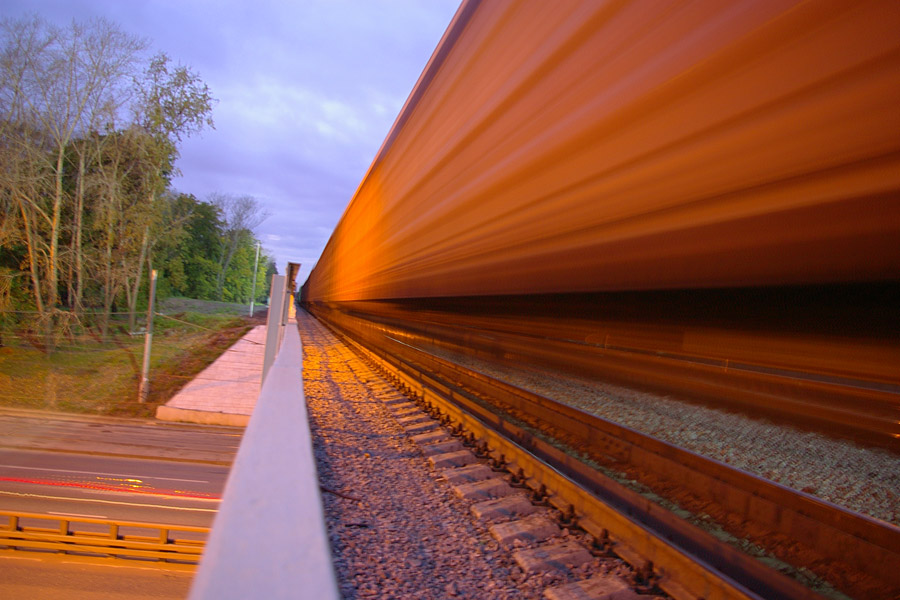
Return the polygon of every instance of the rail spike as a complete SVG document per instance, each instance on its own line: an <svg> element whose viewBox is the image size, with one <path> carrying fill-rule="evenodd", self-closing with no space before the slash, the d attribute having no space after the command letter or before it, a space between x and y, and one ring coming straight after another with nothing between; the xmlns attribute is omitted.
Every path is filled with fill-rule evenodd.
<svg viewBox="0 0 900 600"><path fill-rule="evenodd" d="M541 484L538 489L532 491L532 502L537 505L542 506L549 506L548 492L545 484Z"/></svg>
<svg viewBox="0 0 900 600"><path fill-rule="evenodd" d="M593 555L599 557L609 557L614 556L612 549L613 543L609 536L608 530L603 528L599 536L593 538L590 550Z"/></svg>
<svg viewBox="0 0 900 600"><path fill-rule="evenodd" d="M561 526L568 528L572 528L577 527L577 514L576 516L574 505L569 504L565 512L562 512L559 518L559 522Z"/></svg>
<svg viewBox="0 0 900 600"><path fill-rule="evenodd" d="M523 468L520 467L516 472L512 473L510 480L510 484L514 487L521 488L527 488L526 480L527 478L524 472Z"/></svg>
<svg viewBox="0 0 900 600"><path fill-rule="evenodd" d="M504 471L507 463L505 455L501 453L499 457L491 457L490 464L493 470L500 471Z"/></svg>

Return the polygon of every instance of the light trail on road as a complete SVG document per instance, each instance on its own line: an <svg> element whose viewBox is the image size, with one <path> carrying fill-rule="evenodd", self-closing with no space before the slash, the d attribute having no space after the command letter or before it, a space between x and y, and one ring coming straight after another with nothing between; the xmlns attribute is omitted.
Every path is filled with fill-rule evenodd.
<svg viewBox="0 0 900 600"><path fill-rule="evenodd" d="M124 487L119 487L114 485L90 482L59 481L24 478L0 477L0 482L7 482L86 489L108 492L127 493L158 496L172 498L211 499L219 500L221 497L208 494L175 490L168 490L153 488L132 483L126 483Z"/></svg>
<svg viewBox="0 0 900 600"><path fill-rule="evenodd" d="M0 469L4 468L25 470L53 472L71 474L86 474L98 476L103 476L127 478L132 478L137 480L152 479L197 483L210 483L209 480L175 478L156 476L141 476L133 474L109 473L90 471L50 468L25 466L0 464Z"/></svg>
<svg viewBox="0 0 900 600"><path fill-rule="evenodd" d="M49 500L71 502L82 502L145 508L180 511L214 513L217 512L218 508L205 508L181 506L177 506L143 503L117 501L98 499L55 496L31 493L18 492L0 491L0 496L40 499ZM219 503L221 499L195 499L198 500Z"/></svg>

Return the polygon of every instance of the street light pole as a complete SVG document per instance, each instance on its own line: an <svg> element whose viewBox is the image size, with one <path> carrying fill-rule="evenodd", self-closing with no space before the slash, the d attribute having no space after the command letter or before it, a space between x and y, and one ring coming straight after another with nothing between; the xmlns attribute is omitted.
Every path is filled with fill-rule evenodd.
<svg viewBox="0 0 900 600"><path fill-rule="evenodd" d="M256 250L256 256L254 264L253 281L252 289L251 293L250 310L250 317L252 318L254 310L254 305L256 286L257 276L258 262L260 250L260 243L261 242L257 241Z"/></svg>

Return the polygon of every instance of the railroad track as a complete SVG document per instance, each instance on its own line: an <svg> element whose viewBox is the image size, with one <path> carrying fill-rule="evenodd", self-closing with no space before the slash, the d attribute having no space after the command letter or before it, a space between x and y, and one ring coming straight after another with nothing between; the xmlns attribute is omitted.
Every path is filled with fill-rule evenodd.
<svg viewBox="0 0 900 600"><path fill-rule="evenodd" d="M839 591L858 598L895 597L900 591L900 529L762 479L438 358L401 340L384 337L350 316L325 321L364 357L388 373L424 407L490 461L511 471L511 479L527 486L562 512L563 517L591 534L600 548L611 549L674 598L800 598L839 597ZM809 587L809 572L816 573L815 587Z"/></svg>

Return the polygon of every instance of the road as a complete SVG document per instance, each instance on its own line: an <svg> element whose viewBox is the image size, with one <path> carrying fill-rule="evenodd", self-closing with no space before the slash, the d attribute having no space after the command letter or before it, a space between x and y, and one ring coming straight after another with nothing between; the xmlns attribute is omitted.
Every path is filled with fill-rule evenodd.
<svg viewBox="0 0 900 600"><path fill-rule="evenodd" d="M25 450L0 449L0 509L56 515L209 527L217 508L228 472L228 467L210 464Z"/></svg>
<svg viewBox="0 0 900 600"><path fill-rule="evenodd" d="M187 598L194 574L153 568L135 567L118 560L107 565L97 564L85 564L65 557L37 558L30 557L25 553L18 553L22 556L0 557L0 599L9 600L171 600Z"/></svg>
<svg viewBox="0 0 900 600"><path fill-rule="evenodd" d="M241 428L175 424L146 419L125 419L0 409L0 510L45 514L52 517L95 518L170 525L210 527L219 505L227 476L243 432ZM153 598L185 597L191 575L148 566L138 568L118 559L103 565L79 563L77 557L41 555L29 552L4 551L0 558L0 597L7 598ZM23 525L47 526L47 522L22 520ZM184 533L177 536L188 539L196 534ZM80 530L91 530L92 525L79 525Z"/></svg>

